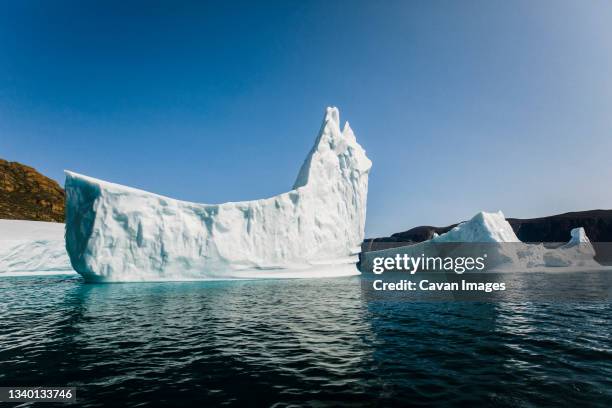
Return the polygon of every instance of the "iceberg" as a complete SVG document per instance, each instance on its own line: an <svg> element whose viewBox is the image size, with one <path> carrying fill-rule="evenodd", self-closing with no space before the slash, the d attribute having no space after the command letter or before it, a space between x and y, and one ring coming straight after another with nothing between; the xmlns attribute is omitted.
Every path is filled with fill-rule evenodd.
<svg viewBox="0 0 612 408"><path fill-rule="evenodd" d="M444 234L436 235L430 240L407 246L368 252L362 255L362 265L365 270L372 270L374 258L383 257L392 257L406 254L412 257L429 256L455 257L468 255L476 257L486 255L487 260L486 264L487 270L508 271L548 270L563 267L601 268L600 264L594 259L596 253L583 228L576 228L571 231L571 239L565 244L558 245L541 243L537 244L522 243L518 238L502 212L498 211L491 213L481 211L468 221L463 222Z"/></svg>
<svg viewBox="0 0 612 408"><path fill-rule="evenodd" d="M69 272L74 274L65 249L64 232L64 224L49 222L14 220L0 220L0 275L19 274Z"/></svg>
<svg viewBox="0 0 612 408"><path fill-rule="evenodd" d="M360 274L355 264L364 236L369 171L371 164L348 123L341 130L338 108L327 108L321 128L314 145L303 164L291 191L266 199L218 204L201 204L182 201L66 171L66 246L72 267L87 280L96 282L263 278L338 276Z"/></svg>

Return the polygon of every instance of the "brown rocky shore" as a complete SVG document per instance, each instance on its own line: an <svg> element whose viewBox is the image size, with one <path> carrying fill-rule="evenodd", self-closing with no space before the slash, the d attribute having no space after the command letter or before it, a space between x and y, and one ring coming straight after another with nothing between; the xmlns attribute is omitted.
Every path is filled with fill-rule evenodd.
<svg viewBox="0 0 612 408"><path fill-rule="evenodd" d="M0 219L14 219L59 222L64 222L64 207L65 193L61 186L55 181L43 175L33 168L17 162L10 162L0 158Z"/></svg>

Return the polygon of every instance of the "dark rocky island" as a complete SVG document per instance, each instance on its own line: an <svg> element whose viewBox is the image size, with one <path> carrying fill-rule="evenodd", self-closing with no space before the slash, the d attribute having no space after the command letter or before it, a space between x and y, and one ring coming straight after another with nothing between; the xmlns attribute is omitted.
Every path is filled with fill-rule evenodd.
<svg viewBox="0 0 612 408"><path fill-rule="evenodd" d="M65 194L61 186L55 181L43 175L31 167L15 162L9 162L0 158L0 219L10 219L64 222L64 206Z"/></svg>

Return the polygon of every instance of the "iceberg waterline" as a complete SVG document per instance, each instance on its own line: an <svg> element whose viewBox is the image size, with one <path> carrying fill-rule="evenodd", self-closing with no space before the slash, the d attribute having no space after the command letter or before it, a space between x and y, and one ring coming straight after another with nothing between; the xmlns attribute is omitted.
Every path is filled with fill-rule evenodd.
<svg viewBox="0 0 612 408"><path fill-rule="evenodd" d="M314 145L303 164L291 191L266 199L218 204L198 204L176 200L136 189L111 183L66 171L66 246L73 269L91 281L141 281L203 279L332 276L359 274L355 264L364 233L369 172L371 163L347 122L341 130L339 114L337 108L328 108Z"/></svg>
<svg viewBox="0 0 612 408"><path fill-rule="evenodd" d="M465 242L470 238L472 243L480 243L488 253L495 249L502 249L499 266L503 269L513 268L520 271L541 270L537 267L545 267L560 271L559 267L579 268L601 267L593 261L594 251L583 228L576 228L571 231L572 238L565 244L552 249L540 244L527 244L510 240L506 242L499 241L499 234L511 233L502 217L497 217L496 223L500 228L486 228L487 223L477 222L466 222L451 235L441 234L442 239L437 243L442 246L456 242ZM74 273L65 249L64 232L65 224L46 222L11 220L0 220L0 275L55 273ZM364 254L362 262L367 270L367 263L375 256L388 256L392 250L402 254L406 250L418 255L428 248L428 244L422 243L407 247L394 249L387 252L375 251ZM325 277L338 272L333 270L336 265L329 265L309 270L309 277ZM281 278L296 277L293 270L274 270L274 277ZM473 218L480 221L486 217L487 213L482 213ZM472 231L468 234L458 233L468 229ZM429 240L429 249L435 240Z"/></svg>

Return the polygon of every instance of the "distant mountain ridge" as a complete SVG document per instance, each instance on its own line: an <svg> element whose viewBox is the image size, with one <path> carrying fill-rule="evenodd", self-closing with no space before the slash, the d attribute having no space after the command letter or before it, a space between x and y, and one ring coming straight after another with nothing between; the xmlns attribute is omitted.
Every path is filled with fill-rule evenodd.
<svg viewBox="0 0 612 408"><path fill-rule="evenodd" d="M64 209L65 193L61 186L55 181L43 175L33 168L17 162L10 162L0 158L0 219L32 220L39 221L64 222Z"/></svg>

